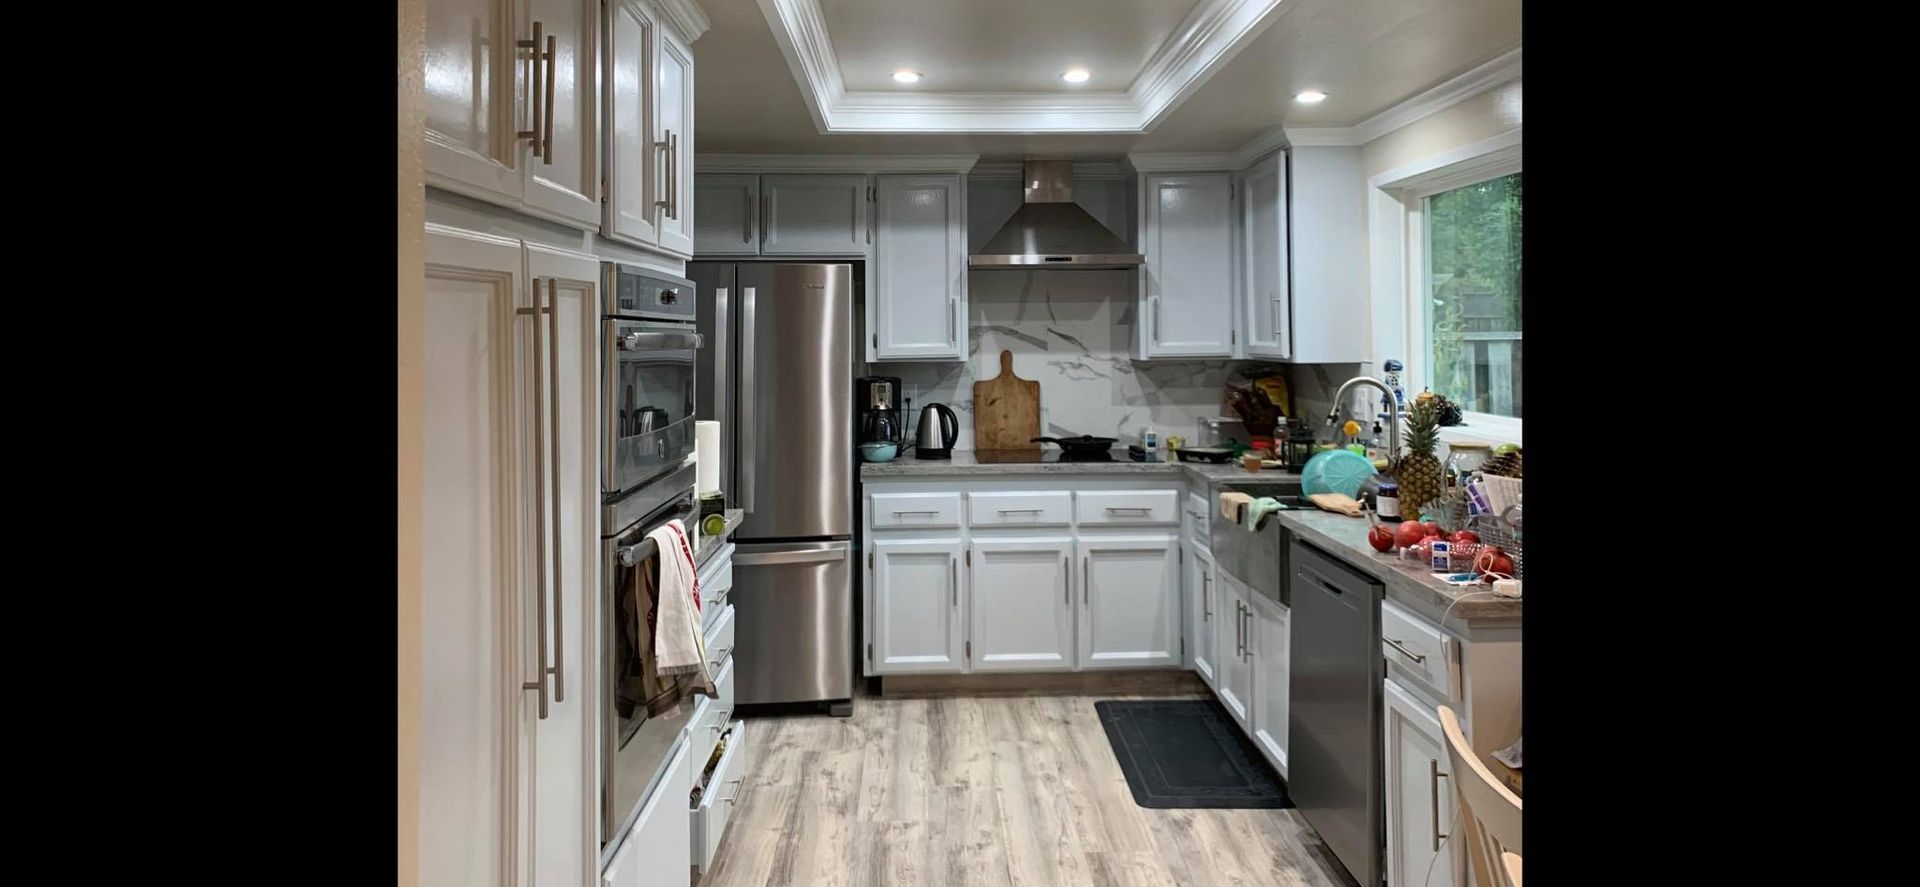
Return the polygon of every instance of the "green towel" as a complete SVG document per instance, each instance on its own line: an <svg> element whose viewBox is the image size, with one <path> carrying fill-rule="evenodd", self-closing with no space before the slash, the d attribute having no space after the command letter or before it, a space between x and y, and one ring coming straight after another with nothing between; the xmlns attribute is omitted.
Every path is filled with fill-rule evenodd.
<svg viewBox="0 0 1920 887"><path fill-rule="evenodd" d="M1247 507L1245 517L1241 523L1251 532L1260 529L1267 517L1273 513L1287 507L1272 497L1261 497L1253 500Z"/></svg>

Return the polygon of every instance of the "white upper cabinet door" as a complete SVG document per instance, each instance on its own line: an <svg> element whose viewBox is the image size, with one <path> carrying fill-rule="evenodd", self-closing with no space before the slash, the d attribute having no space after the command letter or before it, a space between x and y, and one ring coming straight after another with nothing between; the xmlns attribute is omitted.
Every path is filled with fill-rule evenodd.
<svg viewBox="0 0 1920 887"><path fill-rule="evenodd" d="M1214 611L1216 671L1215 691L1219 699L1243 730L1250 730L1253 695L1253 667L1247 652L1247 633L1251 615L1247 602L1250 595L1224 572L1216 571Z"/></svg>
<svg viewBox="0 0 1920 887"><path fill-rule="evenodd" d="M1145 358L1174 357L1231 357L1234 351L1232 176L1227 173L1147 175L1143 191L1142 251L1147 261L1141 272L1142 297L1139 313L1138 356Z"/></svg>
<svg viewBox="0 0 1920 887"><path fill-rule="evenodd" d="M1369 306L1367 291L1369 280L1367 232L1365 217L1366 185L1357 147L1298 147L1291 152L1291 306L1293 333L1292 361L1303 363L1359 363L1370 357L1365 335Z"/></svg>
<svg viewBox="0 0 1920 887"><path fill-rule="evenodd" d="M872 587L875 674L944 672L957 673L964 669L960 596L961 542L957 539L926 542L875 542Z"/></svg>
<svg viewBox="0 0 1920 887"><path fill-rule="evenodd" d="M521 855L528 751L537 710L536 692L519 688L536 673L534 570L535 533L532 473L531 318L515 312L528 301L520 243L429 226L426 237L423 448L425 472L420 488L401 494L423 496L421 746L434 751L422 758L418 878L423 887L507 887L518 882L500 861Z"/></svg>
<svg viewBox="0 0 1920 887"><path fill-rule="evenodd" d="M540 404L548 413L540 419L546 435L545 522L540 541L549 571L546 618L554 695L548 719L537 721L535 737L534 884L538 887L573 887L590 881L597 861L598 787L590 762L595 743L589 731L586 646L590 628L597 626L598 553L599 473L593 459L598 420L596 343L600 332L600 265L596 257L537 245L527 246L527 266L534 299L547 314L540 316L544 365L537 367L543 390Z"/></svg>
<svg viewBox="0 0 1920 887"><path fill-rule="evenodd" d="M754 256L759 254L760 176L751 174L709 174L698 176L695 185L695 253L703 258L718 256Z"/></svg>
<svg viewBox="0 0 1920 887"><path fill-rule="evenodd" d="M1067 670L1074 668L1074 611L1070 602L1070 565L1074 542L1065 536L1011 540L977 540L972 543L968 573L970 620L970 666L973 671L1034 671Z"/></svg>
<svg viewBox="0 0 1920 887"><path fill-rule="evenodd" d="M1431 708L1391 680L1385 682L1384 778L1386 795L1387 850L1386 875L1388 885L1425 885L1429 887L1449 887L1456 883L1452 851L1455 842L1444 841L1452 833L1455 792L1448 780L1448 762L1441 726Z"/></svg>
<svg viewBox="0 0 1920 887"><path fill-rule="evenodd" d="M696 208L690 198L693 187L694 63L691 49L675 35L670 27L658 28L655 154L659 159L657 170L661 186L655 197L655 220L661 249L685 256L693 255Z"/></svg>
<svg viewBox="0 0 1920 887"><path fill-rule="evenodd" d="M513 14L515 5L505 0L435 0L428 4L425 65L426 169L429 184L509 206L519 206L524 190L524 177L517 164L527 142L516 134L532 128L530 100L532 68L531 54L516 45L518 39L531 39L531 33Z"/></svg>
<svg viewBox="0 0 1920 887"><path fill-rule="evenodd" d="M1247 356L1283 359L1291 357L1291 336L1288 301L1285 154L1280 154L1264 159L1245 172L1240 186L1242 283L1242 327L1246 332L1245 352Z"/></svg>
<svg viewBox="0 0 1920 887"><path fill-rule="evenodd" d="M1193 668L1208 686L1215 686L1217 663L1215 652L1215 629L1214 622L1217 606L1214 588L1214 566L1207 552L1195 544L1187 543L1185 553L1185 587L1187 598L1187 619Z"/></svg>
<svg viewBox="0 0 1920 887"><path fill-rule="evenodd" d="M967 300L966 196L961 175L890 176L876 176L877 224L874 279L869 298L875 309L869 317L870 359L964 359L967 351Z"/></svg>
<svg viewBox="0 0 1920 887"><path fill-rule="evenodd" d="M865 175L768 175L762 177L762 255L795 256L811 255L864 257L871 234L868 227L868 181Z"/></svg>
<svg viewBox="0 0 1920 887"><path fill-rule="evenodd" d="M600 0L526 0L524 17L541 29L539 93L532 98L541 104L541 132L537 140L521 141L526 181L524 196L528 207L542 215L577 224L584 228L597 228L601 222L601 158L598 51L602 10ZM548 43L554 48L551 60L546 59Z"/></svg>
<svg viewBox="0 0 1920 887"><path fill-rule="evenodd" d="M604 90L607 96L605 116L606 138L607 201L603 221L603 234L609 238L635 244L654 245L658 243L654 201L660 185L653 143L653 125L655 93L652 74L658 43L658 19L652 8L636 0L611 0L608 10Z"/></svg>
<svg viewBox="0 0 1920 887"><path fill-rule="evenodd" d="M1179 666L1180 615L1178 608L1179 569L1178 538L1173 534L1079 540L1080 562L1075 578L1079 581L1078 663L1082 669L1164 666Z"/></svg>
<svg viewBox="0 0 1920 887"><path fill-rule="evenodd" d="M1256 593L1251 602L1254 614L1251 627L1254 697L1251 723L1252 739L1284 778L1287 773L1287 739L1289 692L1290 610Z"/></svg>

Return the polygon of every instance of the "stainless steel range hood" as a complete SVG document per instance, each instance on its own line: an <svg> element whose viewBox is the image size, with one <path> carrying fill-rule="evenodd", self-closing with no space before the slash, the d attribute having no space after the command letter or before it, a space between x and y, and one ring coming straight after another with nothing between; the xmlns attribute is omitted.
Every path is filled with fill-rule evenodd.
<svg viewBox="0 0 1920 887"><path fill-rule="evenodd" d="M1033 268L1046 267L1082 270L1132 268L1144 264L1144 257L1072 201L1072 160L1027 160L1022 167L1026 202L968 262L971 268Z"/></svg>

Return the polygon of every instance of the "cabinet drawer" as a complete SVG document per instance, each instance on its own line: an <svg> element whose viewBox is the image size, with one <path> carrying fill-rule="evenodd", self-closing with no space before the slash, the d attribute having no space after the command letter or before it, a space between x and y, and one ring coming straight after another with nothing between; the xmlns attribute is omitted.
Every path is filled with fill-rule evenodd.
<svg viewBox="0 0 1920 887"><path fill-rule="evenodd" d="M932 528L955 528L959 526L961 509L959 493L898 493L894 494L875 494L870 497L872 526L876 529L927 527Z"/></svg>
<svg viewBox="0 0 1920 887"><path fill-rule="evenodd" d="M702 699L689 726L688 741L694 754L703 766L733 713L734 705L734 672L733 661L729 658L715 677L715 686L719 697Z"/></svg>
<svg viewBox="0 0 1920 887"><path fill-rule="evenodd" d="M691 807L691 847L693 863L704 875L711 866L747 775L751 741L744 721L735 720L728 726L727 747L707 779L699 802Z"/></svg>
<svg viewBox="0 0 1920 887"><path fill-rule="evenodd" d="M1210 517L1214 510L1209 507L1209 500L1207 496L1197 493L1189 493L1185 510L1185 520L1189 540L1202 548L1210 548Z"/></svg>
<svg viewBox="0 0 1920 887"><path fill-rule="evenodd" d="M1077 493L1076 520L1079 525L1134 525L1179 523L1178 492L1171 490L1152 490L1148 491L1106 491Z"/></svg>
<svg viewBox="0 0 1920 887"><path fill-rule="evenodd" d="M1418 681L1441 699L1451 699L1449 660L1455 646L1435 627L1392 602L1383 601L1381 612L1382 654L1394 669Z"/></svg>
<svg viewBox="0 0 1920 887"><path fill-rule="evenodd" d="M1071 513L1071 496L1067 491L1055 492L1000 492L968 494L968 521L970 526L979 527L1004 526L1065 526L1069 524Z"/></svg>
<svg viewBox="0 0 1920 887"><path fill-rule="evenodd" d="M727 598L733 586L733 574L732 559L734 544L726 541L723 546L707 563L698 576L701 593L702 609L705 616L705 625L709 630L726 606Z"/></svg>
<svg viewBox="0 0 1920 887"><path fill-rule="evenodd" d="M735 615L735 607L728 605L706 626L704 639L709 673L717 675L718 671L726 662L733 652L736 622Z"/></svg>

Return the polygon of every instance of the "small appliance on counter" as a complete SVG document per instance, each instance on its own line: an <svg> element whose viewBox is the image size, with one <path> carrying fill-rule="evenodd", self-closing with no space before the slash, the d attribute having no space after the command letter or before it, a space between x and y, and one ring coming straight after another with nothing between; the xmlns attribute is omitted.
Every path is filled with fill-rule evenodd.
<svg viewBox="0 0 1920 887"><path fill-rule="evenodd" d="M858 438L861 443L891 442L897 445L903 440L904 420L900 406L901 380L897 377L862 377L855 382L855 398L858 426Z"/></svg>
<svg viewBox="0 0 1920 887"><path fill-rule="evenodd" d="M932 403L922 408L917 425L915 454L917 459L950 459L953 446L958 442L958 430L957 415L944 404Z"/></svg>

